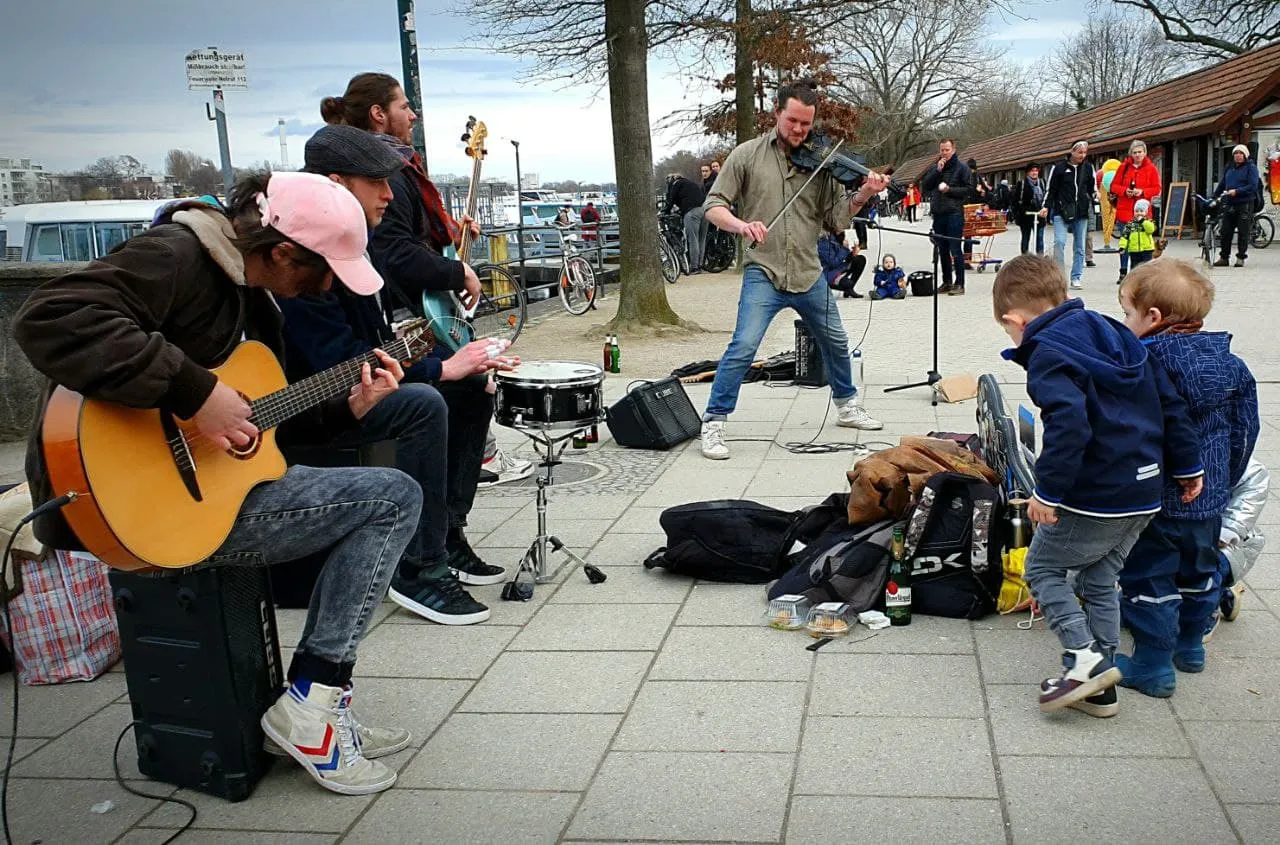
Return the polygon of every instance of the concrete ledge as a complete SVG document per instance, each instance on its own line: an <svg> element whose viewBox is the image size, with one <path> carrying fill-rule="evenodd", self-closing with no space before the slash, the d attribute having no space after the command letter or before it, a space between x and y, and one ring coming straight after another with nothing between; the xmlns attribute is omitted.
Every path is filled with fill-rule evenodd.
<svg viewBox="0 0 1280 845"><path fill-rule="evenodd" d="M0 442L25 439L36 413L44 378L32 367L13 339L12 324L14 316L33 290L44 282L85 266L79 263L0 263L0 386Z"/></svg>

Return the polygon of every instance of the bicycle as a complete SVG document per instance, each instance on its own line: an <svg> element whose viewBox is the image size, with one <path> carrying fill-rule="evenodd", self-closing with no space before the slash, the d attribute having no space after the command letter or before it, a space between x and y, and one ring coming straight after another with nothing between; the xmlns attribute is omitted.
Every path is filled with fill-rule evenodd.
<svg viewBox="0 0 1280 845"><path fill-rule="evenodd" d="M1259 211L1253 216L1250 244L1257 249L1265 249L1273 242L1275 235L1275 222L1263 211Z"/></svg>
<svg viewBox="0 0 1280 845"><path fill-rule="evenodd" d="M1222 209L1218 197L1211 200L1199 194L1194 194L1195 199L1204 209L1204 231L1201 239L1202 259L1206 264L1213 265L1215 258L1216 242Z"/></svg>
<svg viewBox="0 0 1280 845"><path fill-rule="evenodd" d="M480 301L472 320L475 337L494 337L514 342L520 334L527 318L527 295L523 284L502 266L491 263L472 265L481 285Z"/></svg>
<svg viewBox="0 0 1280 845"><path fill-rule="evenodd" d="M703 269L708 272L715 273L723 272L736 260L737 248L737 240L733 235L718 228L708 223L708 230L703 252Z"/></svg>
<svg viewBox="0 0 1280 845"><path fill-rule="evenodd" d="M676 260L678 270L678 274L688 275L690 271L688 260L688 254L683 225L683 216L678 213L659 214L661 236ZM667 281L674 282L673 278Z"/></svg>
<svg viewBox="0 0 1280 845"><path fill-rule="evenodd" d="M672 284L678 279L680 268L679 260L666 239L660 236L659 242L660 262L662 274L667 283Z"/></svg>
<svg viewBox="0 0 1280 845"><path fill-rule="evenodd" d="M567 311L573 315L580 315L593 308L598 291L595 273L589 262L578 250L576 235L564 233L562 228L562 261L558 287L561 301Z"/></svg>

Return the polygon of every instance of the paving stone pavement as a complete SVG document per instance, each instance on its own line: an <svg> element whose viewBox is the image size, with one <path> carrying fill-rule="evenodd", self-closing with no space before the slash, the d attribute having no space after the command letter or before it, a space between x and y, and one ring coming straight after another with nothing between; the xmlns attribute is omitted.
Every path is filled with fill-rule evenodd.
<svg viewBox="0 0 1280 845"><path fill-rule="evenodd" d="M932 407L924 390L884 395L880 387L921 377L929 366L930 302L910 299L900 302L841 301L839 307L853 339L866 333L867 408L887 422L885 432L860 434L833 426L825 391L747 386L729 429L732 460L705 462L692 442L667 453L621 453L607 440L579 455L616 475L551 491L550 526L610 577L594 587L576 570L540 587L529 604L502 603L494 586L472 591L495 610L490 623L462 629L433 626L385 603L361 652L355 699L366 722L404 724L414 732L413 745L388 760L401 776L395 789L377 796L342 797L323 792L292 765L277 765L247 802L235 804L150 782L145 789L194 801L201 814L180 842L307 843L802 843L881 838L904 842L1045 843L1112 840L1139 843L1280 842L1280 546L1266 554L1253 572L1240 621L1220 627L1202 675L1182 675L1174 698L1155 701L1122 689L1120 717L1105 722L1071 711L1050 718L1035 710L1035 685L1057 664L1057 643L1041 622L1028 632L1002 616L973 622L916 617L910 628L856 633L814 654L805 635L762 628L763 588L701 583L642 568L642 560L663 541L657 515L668 505L697 499L743 496L791 509L842 488L850 454L796 456L776 444L788 441L886 441L935 429L973 431L973 402ZM123 676L118 668L92 683L24 689L10 797L16 842L159 843L182 824L186 811L124 793L112 780L108 749L129 716ZM1258 378L1264 424L1257 455L1280 468L1280 352L1261 315L1280 313L1280 247L1254 253L1248 270L1214 270L1219 293L1210 328L1228 328ZM1021 371L997 358L1005 338L990 317L989 273L971 275L967 297L941 299L942 372L996 372L1011 404L1026 400ZM493 563L514 566L534 531L532 491L482 491L469 530L477 548ZM719 282L689 279L671 289L679 311L720 332L733 321ZM563 356L594 360L597 342L578 337L573 317L542 320L529 339L530 348L557 342ZM1115 314L1114 256L1100 256L1083 292L1090 305ZM887 235L883 247L910 270L924 266L923 240ZM725 335L681 346L665 367L720 354ZM302 610L278 612L283 646L291 646L302 628ZM21 449L0 446L0 480L20 475ZM610 400L632 379L664 372L634 368L607 381ZM791 320L777 320L764 351L788 347ZM1263 515L1263 529L1280 539L1279 503ZM523 437L499 429L503 443L527 455ZM139 778L127 745L119 758L126 777ZM10 702L0 695L0 733L8 733ZM635 342L634 361L654 360L654 351ZM700 408L710 388L700 384L689 391ZM101 816L89 809L103 799L116 806ZM1172 253L1191 257L1193 246L1178 242Z"/></svg>

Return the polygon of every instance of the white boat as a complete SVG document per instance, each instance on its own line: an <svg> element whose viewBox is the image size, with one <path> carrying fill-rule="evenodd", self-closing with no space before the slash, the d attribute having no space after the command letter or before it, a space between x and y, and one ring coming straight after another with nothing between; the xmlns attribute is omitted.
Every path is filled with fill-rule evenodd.
<svg viewBox="0 0 1280 845"><path fill-rule="evenodd" d="M2 222L6 235L5 260L35 262L76 262L89 261L104 256L121 243L148 228L158 209L172 200L101 200L27 204L6 208Z"/></svg>

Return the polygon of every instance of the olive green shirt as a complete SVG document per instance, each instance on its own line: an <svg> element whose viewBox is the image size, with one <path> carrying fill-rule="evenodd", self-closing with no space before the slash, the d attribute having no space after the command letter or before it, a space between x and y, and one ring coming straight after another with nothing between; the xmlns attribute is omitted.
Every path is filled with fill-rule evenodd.
<svg viewBox="0 0 1280 845"><path fill-rule="evenodd" d="M821 277L822 270L817 251L817 243L824 230L840 231L848 227L851 215L844 188L827 173L820 173L768 233L765 241L746 251L746 263L761 266L777 290L795 293L807 292ZM704 204L703 209L738 206L735 215L746 222L761 221L767 224L804 185L811 174L792 167L787 154L780 148L776 129L738 146L726 158Z"/></svg>

